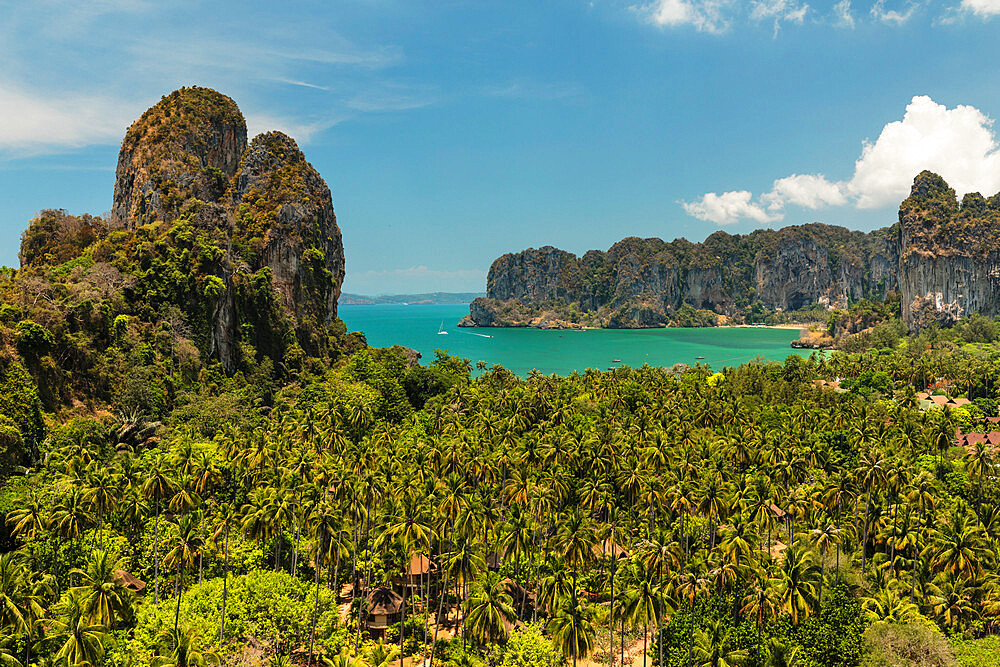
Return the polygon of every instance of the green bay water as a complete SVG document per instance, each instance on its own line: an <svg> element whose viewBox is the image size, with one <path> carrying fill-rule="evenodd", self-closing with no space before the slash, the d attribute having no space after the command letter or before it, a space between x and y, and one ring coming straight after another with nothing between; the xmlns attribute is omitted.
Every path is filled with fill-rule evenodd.
<svg viewBox="0 0 1000 667"><path fill-rule="evenodd" d="M381 347L397 344L419 350L424 364L433 360L435 349L442 349L455 356L501 365L522 377L535 368L543 373L564 375L590 368L603 369L620 365L639 366L671 366L676 363L705 363L716 369L739 364L757 358L782 361L791 354L806 356L810 352L790 349L790 342L799 336L797 329L740 328L736 327L627 330L543 330L528 328L460 328L455 325L469 311L466 305L341 305L337 311L350 331L363 331L370 346Z"/></svg>

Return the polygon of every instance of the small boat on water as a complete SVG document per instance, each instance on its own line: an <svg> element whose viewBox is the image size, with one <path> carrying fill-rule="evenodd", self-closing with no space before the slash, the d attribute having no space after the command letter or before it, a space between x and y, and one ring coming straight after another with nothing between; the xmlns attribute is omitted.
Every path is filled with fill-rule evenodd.
<svg viewBox="0 0 1000 667"><path fill-rule="evenodd" d="M443 319L439 327L438 335L447 335L448 333L444 328L443 323Z"/></svg>
<svg viewBox="0 0 1000 667"><path fill-rule="evenodd" d="M706 358L703 356L696 356L695 359L698 360L702 360Z"/></svg>
<svg viewBox="0 0 1000 667"><path fill-rule="evenodd" d="M612 363L619 363L622 361L619 359L614 359L613 358Z"/></svg>

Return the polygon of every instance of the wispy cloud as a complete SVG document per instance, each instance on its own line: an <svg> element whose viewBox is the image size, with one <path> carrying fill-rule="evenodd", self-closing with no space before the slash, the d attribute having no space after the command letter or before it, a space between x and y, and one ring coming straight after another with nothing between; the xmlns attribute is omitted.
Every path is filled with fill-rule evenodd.
<svg viewBox="0 0 1000 667"><path fill-rule="evenodd" d="M877 0L872 7L870 11L871 16L877 21L884 23L898 26L904 24L910 20L917 8L917 4L913 2L903 3L906 8L893 7L887 8L885 0Z"/></svg>
<svg viewBox="0 0 1000 667"><path fill-rule="evenodd" d="M228 94L238 102L252 130L281 129L305 144L331 126L366 113L404 111L433 103L436 97L424 90L394 84L392 70L406 61L401 49L391 44L358 44L320 22L291 17L279 23L217 20L222 8L198 4L204 20L192 23L190 15L196 0L181 0L167 4L144 0L45 0L7 5L0 0L5 15L0 27L0 60L5 66L0 76L0 152L6 155L50 153L95 144L117 144L129 123L162 95L182 85L207 85ZM307 108L292 105L293 96L279 93L287 85L314 90L318 96ZM45 58L38 57L37 43L46 43Z"/></svg>
<svg viewBox="0 0 1000 667"><path fill-rule="evenodd" d="M129 124L142 110L139 105L121 100L110 99L105 96L76 94L55 96L28 91L7 83L0 83L0 153L17 156L48 152L55 148L75 148L96 143L116 142L120 140Z"/></svg>
<svg viewBox="0 0 1000 667"><path fill-rule="evenodd" d="M974 14L984 18L989 18L1000 14L1000 0L962 0L960 9Z"/></svg>
<svg viewBox="0 0 1000 667"><path fill-rule="evenodd" d="M802 0L750 0L746 2L731 0L647 0L638 4L629 5L629 9L645 23L664 29L679 29L686 28L714 35L721 35L737 29L767 23L772 25L775 38L783 25L791 24L798 25L810 24L852 28L861 22L899 27L908 23L919 15L927 15L933 25L953 23L965 15L985 19L1000 15L1000 0L952 0L958 5L933 4L925 0L839 0L827 8L813 6Z"/></svg>
<svg viewBox="0 0 1000 667"><path fill-rule="evenodd" d="M851 3L851 0L840 0L833 6L833 13L835 17L835 24L844 27L854 28L855 20Z"/></svg>
<svg viewBox="0 0 1000 667"><path fill-rule="evenodd" d="M667 27L690 26L699 31L716 34L724 32L729 28L730 23L729 12L732 2L728 0L655 0L650 3L632 6L632 10L641 16L648 22L659 27Z"/></svg>

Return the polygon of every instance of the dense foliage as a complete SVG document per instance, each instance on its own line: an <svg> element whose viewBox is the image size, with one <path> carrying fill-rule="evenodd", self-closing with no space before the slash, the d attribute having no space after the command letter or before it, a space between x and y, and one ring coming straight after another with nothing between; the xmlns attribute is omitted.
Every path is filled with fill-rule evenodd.
<svg viewBox="0 0 1000 667"><path fill-rule="evenodd" d="M355 351L327 368L316 365L266 389L202 369L186 389L193 397L159 413L164 425L139 411L50 419L36 469L7 481L0 504L15 540L0 561L0 616L7 662L73 665L312 663L317 655L333 664L412 664L421 656L440 665L553 665L589 661L658 665L823 665L906 664L907 656L924 655L926 664L954 664L955 656L990 650L975 641L996 631L1000 494L988 445L970 452L954 447L956 430L988 429L997 409L996 324L975 319L896 342L896 347L710 370L698 366L679 374L651 368L523 378L442 355L427 366L414 365L401 348ZM973 402L959 410L920 410L914 395L919 389L967 395ZM383 634L371 612L372 591L395 589L400 600ZM402 574L416 555L428 556L436 568L403 584ZM119 569L146 583L137 597ZM818 388L814 381L838 377L842 390ZM9 350L11 369L30 352ZM19 381L33 386L26 360Z"/></svg>

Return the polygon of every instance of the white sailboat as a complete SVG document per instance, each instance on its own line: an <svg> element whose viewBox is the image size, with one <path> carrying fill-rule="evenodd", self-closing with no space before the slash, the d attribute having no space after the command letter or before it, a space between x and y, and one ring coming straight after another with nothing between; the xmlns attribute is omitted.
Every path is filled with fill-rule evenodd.
<svg viewBox="0 0 1000 667"><path fill-rule="evenodd" d="M443 323L444 325L443 319L439 327L438 335L447 335L448 333L444 328Z"/></svg>

